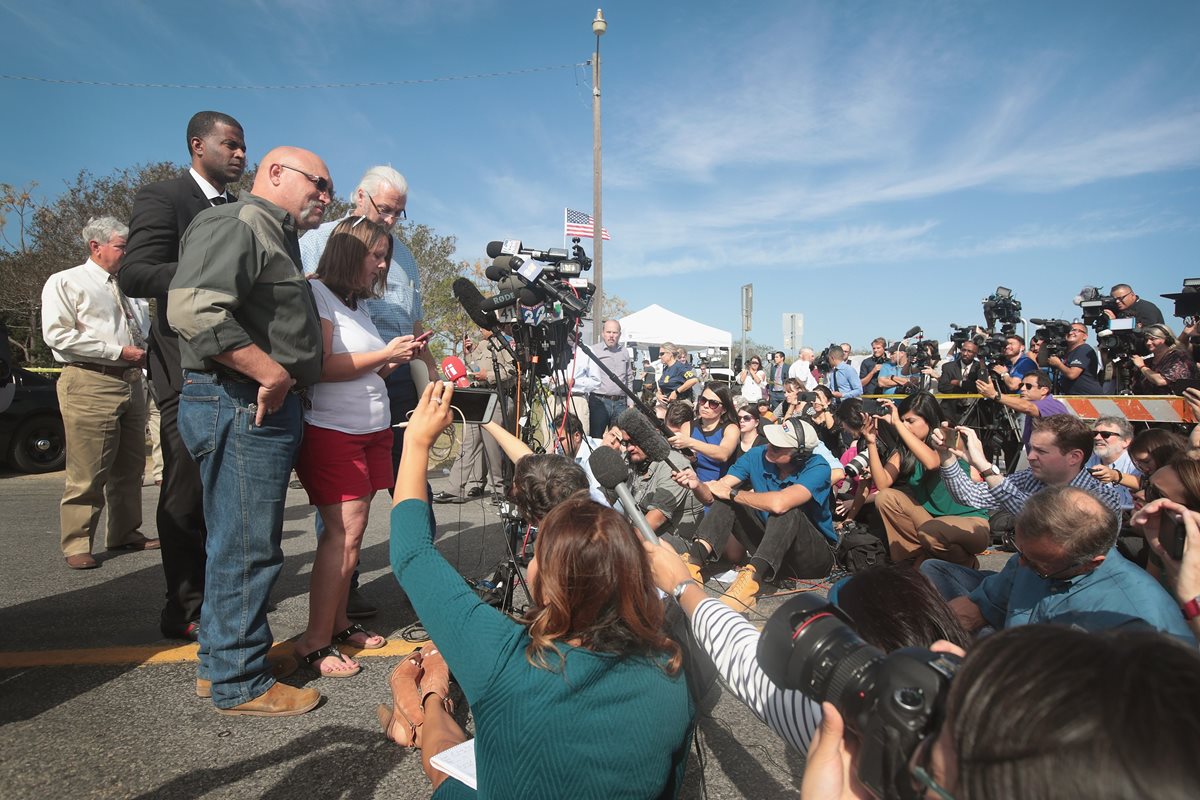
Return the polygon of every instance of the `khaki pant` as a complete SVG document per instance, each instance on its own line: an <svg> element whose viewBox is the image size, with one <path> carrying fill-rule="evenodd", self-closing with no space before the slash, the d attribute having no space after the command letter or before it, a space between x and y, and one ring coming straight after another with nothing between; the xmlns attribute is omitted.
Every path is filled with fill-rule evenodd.
<svg viewBox="0 0 1200 800"><path fill-rule="evenodd" d="M986 517L947 516L935 517L898 489L885 489L876 494L875 505L886 529L891 559L895 562L910 560L919 563L929 558L939 559L964 566L978 568L976 555L986 549L990 541L990 527Z"/></svg>
<svg viewBox="0 0 1200 800"><path fill-rule="evenodd" d="M62 550L65 556L90 553L101 510L108 508L106 548L123 545L142 522L141 483L146 463L145 429L147 412L144 379L139 369L126 371L127 380L67 365L56 385L66 437L66 479L60 514Z"/></svg>

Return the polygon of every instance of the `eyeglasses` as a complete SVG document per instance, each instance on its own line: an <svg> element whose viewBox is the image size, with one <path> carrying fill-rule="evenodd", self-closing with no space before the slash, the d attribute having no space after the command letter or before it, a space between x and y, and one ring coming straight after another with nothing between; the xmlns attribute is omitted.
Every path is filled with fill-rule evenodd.
<svg viewBox="0 0 1200 800"><path fill-rule="evenodd" d="M1106 440L1112 437L1121 435L1117 432L1103 431L1097 430L1093 432L1094 436L1098 436Z"/></svg>
<svg viewBox="0 0 1200 800"><path fill-rule="evenodd" d="M1029 390L1033 390L1039 388L1039 383L1022 383L1020 388Z"/></svg>
<svg viewBox="0 0 1200 800"><path fill-rule="evenodd" d="M1122 301L1131 296L1132 293L1126 293L1120 296L1112 295L1112 299L1115 301Z"/></svg>
<svg viewBox="0 0 1200 800"><path fill-rule="evenodd" d="M279 162L278 166L300 173L308 180L313 183L319 192L332 194L332 185L329 179L323 177L308 173L300 169Z"/></svg>
<svg viewBox="0 0 1200 800"><path fill-rule="evenodd" d="M755 422L755 417L748 415L739 415L738 419L740 423L751 422Z"/></svg>
<svg viewBox="0 0 1200 800"><path fill-rule="evenodd" d="M1014 531L1009 531L1004 534L1003 540L1006 546L1012 549L1027 566L1040 578L1044 580L1052 580L1061 579L1063 574L1080 566L1084 562L1076 560L1067 566L1053 572L1047 573L1037 568L1016 544Z"/></svg>
<svg viewBox="0 0 1200 800"><path fill-rule="evenodd" d="M624 447L629 447L635 443L630 439L621 439L617 442Z"/></svg>
<svg viewBox="0 0 1200 800"><path fill-rule="evenodd" d="M716 398L712 398L705 396L700 396L700 403L711 407L718 408L723 405L722 401Z"/></svg>
<svg viewBox="0 0 1200 800"><path fill-rule="evenodd" d="M405 208L393 209L389 207L377 205L370 193L364 192L367 196L374 210L382 217L389 217L395 220L407 220Z"/></svg>
<svg viewBox="0 0 1200 800"><path fill-rule="evenodd" d="M919 792L918 796L925 796L926 792L931 792L940 800L954 800L954 796L934 779L930 766L933 743L939 738L942 726L943 714L939 714L938 720L929 733L922 739L914 750L908 765L908 770L912 779L913 788Z"/></svg>

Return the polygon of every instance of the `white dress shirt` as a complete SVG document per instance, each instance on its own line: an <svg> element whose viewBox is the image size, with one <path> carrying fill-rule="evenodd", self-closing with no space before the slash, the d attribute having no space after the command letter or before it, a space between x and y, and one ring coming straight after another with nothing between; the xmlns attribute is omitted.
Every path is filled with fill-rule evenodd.
<svg viewBox="0 0 1200 800"><path fill-rule="evenodd" d="M114 291L117 279L90 259L82 265L56 273L49 278L42 290L42 331L44 340L51 349L56 361L63 363L78 361L107 365L121 362L122 348L135 344L123 309ZM149 328L148 305L143 299L126 298L144 338Z"/></svg>

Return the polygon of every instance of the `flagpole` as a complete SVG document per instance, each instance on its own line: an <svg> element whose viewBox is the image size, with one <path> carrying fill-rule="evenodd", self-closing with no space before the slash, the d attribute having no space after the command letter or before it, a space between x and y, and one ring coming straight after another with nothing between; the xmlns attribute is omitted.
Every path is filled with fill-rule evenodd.
<svg viewBox="0 0 1200 800"><path fill-rule="evenodd" d="M601 157L600 37L606 32L607 24L600 8L591 24L596 38L596 43L593 61L593 159L594 163L593 186L593 267L595 279L595 291L593 303L593 319L600 323L604 318L604 304L602 258Z"/></svg>

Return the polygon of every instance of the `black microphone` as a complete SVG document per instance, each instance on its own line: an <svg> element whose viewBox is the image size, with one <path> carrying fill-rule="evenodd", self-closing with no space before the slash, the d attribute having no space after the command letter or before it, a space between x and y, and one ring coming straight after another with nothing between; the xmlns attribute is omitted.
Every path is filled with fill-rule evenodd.
<svg viewBox="0 0 1200 800"><path fill-rule="evenodd" d="M497 323L495 316L488 313L483 307L485 300L482 294L472 281L464 277L459 277L452 283L452 293L466 312L474 324L483 329L493 330Z"/></svg>
<svg viewBox="0 0 1200 800"><path fill-rule="evenodd" d="M511 291L504 291L483 299L481 307L481 310L485 312L492 312L512 305L519 301L519 292Z"/></svg>
<svg viewBox="0 0 1200 800"><path fill-rule="evenodd" d="M486 251L487 256L494 259L503 254L505 242L501 241L492 241L487 244ZM518 240L516 243L518 252L520 249L520 243Z"/></svg>
<svg viewBox="0 0 1200 800"><path fill-rule="evenodd" d="M605 488L616 493L625 514L632 524L645 539L652 544L657 544L659 539L638 507L627 485L631 473L625 461L617 451L606 446L600 446L589 455L588 464L594 477Z"/></svg>
<svg viewBox="0 0 1200 800"><path fill-rule="evenodd" d="M486 277L493 282L497 282L511 274L511 270L507 267L494 262L486 268L485 273Z"/></svg>
<svg viewBox="0 0 1200 800"><path fill-rule="evenodd" d="M920 326L913 326L904 334L903 339L907 339L915 336L923 332Z"/></svg>

